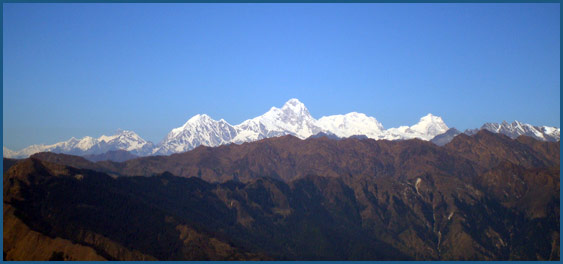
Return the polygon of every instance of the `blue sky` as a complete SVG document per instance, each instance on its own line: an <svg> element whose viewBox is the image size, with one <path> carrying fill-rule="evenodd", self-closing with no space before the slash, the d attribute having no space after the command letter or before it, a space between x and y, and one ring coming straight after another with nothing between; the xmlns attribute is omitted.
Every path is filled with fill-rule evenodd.
<svg viewBox="0 0 563 264"><path fill-rule="evenodd" d="M560 4L3 4L3 143L8 148L19 149L32 144L51 144L74 137L109 135L119 128L133 130L145 139L158 142L173 128L180 126L194 114L205 113L216 119L223 118L232 124L260 115L292 98L300 99L316 119L326 115L362 112L379 120L385 128L414 124L428 112L442 117L448 126L463 129L480 127L483 123L517 120L535 125L560 126Z"/></svg>

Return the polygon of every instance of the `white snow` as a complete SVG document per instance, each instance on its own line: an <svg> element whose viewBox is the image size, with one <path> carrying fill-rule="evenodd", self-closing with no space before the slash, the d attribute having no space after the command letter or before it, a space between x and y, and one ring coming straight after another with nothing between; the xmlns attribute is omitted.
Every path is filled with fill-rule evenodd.
<svg viewBox="0 0 563 264"><path fill-rule="evenodd" d="M424 140L430 140L436 136L447 131L448 127L441 117L430 114L425 115L415 124L411 126L402 126L386 129L376 118L357 112L353 112L343 115L324 116L318 119L313 118L304 104L297 99L291 98L281 108L273 107L262 115L245 121L237 125L232 125L223 119L218 121L205 114L198 114L191 117L182 126L172 129L162 141L156 146L151 142L146 141L132 131L122 130L111 136L102 135L98 138L86 137L79 139L74 138L51 145L33 145L19 151L14 151L4 148L4 157L26 157L38 152L49 151L76 154L89 154L118 149L127 150L139 155L162 154L166 155L190 150L200 145L212 147L232 143L239 144L278 136L291 135L304 139L321 132L332 134L344 138L357 135L364 135L372 139L400 140L417 138ZM542 140L547 140L546 135L559 141L560 129L553 127L536 127L516 121L511 124L505 122L501 124L491 123L484 124L482 128L497 133L504 133L513 138L523 134L532 136Z"/></svg>
<svg viewBox="0 0 563 264"><path fill-rule="evenodd" d="M191 150L199 145L214 146L231 143L239 144L277 136L291 135L304 139L321 132L333 134L339 137L348 137L358 135L363 135L373 139L385 139L392 140L417 138L428 140L439 134L446 132L448 128L440 117L429 114L421 118L419 122L411 127L405 126L385 130L382 124L374 118L358 112L353 112L343 115L324 116L317 120L311 116L305 105L297 99L291 98L281 108L273 107L264 114L254 118L246 120L237 125L231 125L222 119L217 121L204 114L191 117L183 126L172 129L165 138L152 153L157 154L169 154Z"/></svg>
<svg viewBox="0 0 563 264"><path fill-rule="evenodd" d="M51 152L77 154L79 155L86 154L99 154L111 150L121 149L136 152L136 154L142 154L139 152L143 151L147 152L147 150L143 150L144 147L154 145L150 142L148 142L138 136L135 132L126 130L119 130L116 135L108 136L103 135L98 138L95 138L87 136L80 139L72 138L66 141L60 142L50 145L32 145L21 150L12 152L12 157L24 158L40 152Z"/></svg>
<svg viewBox="0 0 563 264"><path fill-rule="evenodd" d="M529 124L523 123L516 120L512 123L504 121L500 124L494 123L488 123L484 124L481 128L496 133L501 133L510 137L514 139L522 135L529 136L535 138L539 140L559 140L560 136L559 132L559 128L543 126L543 127L534 126Z"/></svg>
<svg viewBox="0 0 563 264"><path fill-rule="evenodd" d="M430 140L436 136L440 134L445 133L449 128L444 122L441 117L435 116L431 114L427 114L427 115L421 118L418 123L410 127L405 126L401 126L397 128L391 128L385 131L383 139L393 140L402 139L411 139L416 138L424 140Z"/></svg>
<svg viewBox="0 0 563 264"><path fill-rule="evenodd" d="M330 132L339 137L348 137L356 135L363 135L373 139L378 139L383 132L383 126L374 117L369 117L362 113L352 112L345 115L335 115L322 117L317 121L317 125L325 131Z"/></svg>
<svg viewBox="0 0 563 264"><path fill-rule="evenodd" d="M12 158L16 157L17 153L16 151L11 150L6 147L3 147L3 157L8 158Z"/></svg>

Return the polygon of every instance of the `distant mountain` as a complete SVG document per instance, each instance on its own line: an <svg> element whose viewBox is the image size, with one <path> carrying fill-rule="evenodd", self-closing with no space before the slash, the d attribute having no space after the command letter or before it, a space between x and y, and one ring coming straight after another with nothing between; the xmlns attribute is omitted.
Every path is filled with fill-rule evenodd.
<svg viewBox="0 0 563 264"><path fill-rule="evenodd" d="M3 157L9 158L16 157L17 157L18 153L15 151L11 150L6 147L3 147Z"/></svg>
<svg viewBox="0 0 563 264"><path fill-rule="evenodd" d="M210 148L201 146L187 152L168 156L142 157L121 163L109 162L91 163L83 158L64 154L40 153L16 163L4 175L4 249L6 260L44 260L49 258L75 260L103 259L114 260L428 260L560 260L559 231L560 227L559 142L541 141L525 136L512 139L504 135L482 130L472 136L460 134L443 147L418 139L395 141L349 138L334 141L325 137L302 139L290 135L265 139L245 144L233 144Z"/></svg>
<svg viewBox="0 0 563 264"><path fill-rule="evenodd" d="M338 115L326 116L319 119L317 123L324 131L328 131L341 138L345 138L356 135L364 135L370 138L379 139L384 133L384 129L381 123L374 118L361 113L352 112L344 115Z"/></svg>
<svg viewBox="0 0 563 264"><path fill-rule="evenodd" d="M82 156L86 159L93 162L104 161L108 161L121 162L125 161L139 157L139 156L132 154L125 150L120 150L115 150L100 154L94 154Z"/></svg>
<svg viewBox="0 0 563 264"><path fill-rule="evenodd" d="M353 136L366 136L367 138L392 140L417 138L425 140L429 140L435 136L445 132L448 128L441 118L430 114L422 117L418 123L410 127L406 126L385 130L382 125L374 118L361 113L353 112L343 115L335 115L322 117L317 120L311 116L305 105L297 99L290 99L280 108L273 107L263 115L247 120L237 125L231 125L222 119L217 121L206 115L197 115L189 119L183 126L173 129L166 137L154 150L153 154L167 155L191 150L200 145L213 147L233 143L237 144L255 141L267 138L291 135L301 139L305 139L321 132L334 135L340 138L345 138Z"/></svg>
<svg viewBox="0 0 563 264"><path fill-rule="evenodd" d="M480 129L485 129L492 132L496 133L500 133L514 139L519 136L523 135L535 138L539 140L548 141L560 141L560 130L559 128L544 126L535 126L517 121L510 123L504 121L501 123L487 123L483 125ZM468 134L472 134L474 131L468 131Z"/></svg>
<svg viewBox="0 0 563 264"><path fill-rule="evenodd" d="M75 155L95 155L105 153L109 151L120 150L125 150L130 152L135 155L149 155L154 147L154 143L144 140L133 131L123 130L119 130L117 133L111 136L107 136L103 135L99 138L85 137L81 139L71 138L70 140L50 145L33 145L18 151L11 151L4 147L4 157L13 158L24 158L39 152L48 152L61 153Z"/></svg>
<svg viewBox="0 0 563 264"><path fill-rule="evenodd" d="M151 153L166 155L174 153L184 152L192 149L200 145L211 146L216 146L232 142L232 141L237 134L236 129L224 120L222 119L217 121L205 114L201 115L198 114L187 121L183 126L176 128L169 132L165 139L155 147Z"/></svg>
<svg viewBox="0 0 563 264"><path fill-rule="evenodd" d="M385 135L383 139L393 140L408 139L416 138L428 141L436 136L445 132L449 129L444 122L441 117L435 116L431 114L427 114L426 116L422 117L418 123L410 127L404 126L397 128L391 128L385 131Z"/></svg>
<svg viewBox="0 0 563 264"><path fill-rule="evenodd" d="M266 138L288 135L292 135L303 139L308 137L321 131L321 130L316 124L316 120L312 118L307 109L298 99L291 99L281 108L272 107L269 111L262 115L252 119L247 120L238 125L233 126L222 119L218 121L214 120L206 115L197 115L188 120L182 127L173 129L161 143L156 148L154 154L169 154L182 152L190 150L200 145L209 146L217 146L232 143L241 143L254 141Z"/></svg>
<svg viewBox="0 0 563 264"><path fill-rule="evenodd" d="M436 136L432 139L430 141L435 144L439 146L443 146L451 141L456 136L460 134L461 134L461 132L455 128L450 128L450 129L443 133Z"/></svg>
<svg viewBox="0 0 563 264"><path fill-rule="evenodd" d="M353 136L365 137L378 140L403 140L416 138L427 141L447 132L449 128L441 118L430 113L423 117L414 125L385 129L381 123L374 118L361 113L353 112L347 114L326 116L316 119L312 117L304 104L297 99L290 99L281 108L273 107L267 112L262 115L245 121L237 125L232 125L222 119L217 121L205 114L198 114L190 118L182 126L172 129L156 147L152 142L145 141L132 131L122 131L112 136L103 136L99 138L85 137L81 139L72 138L67 141L49 145L33 145L19 151L14 151L4 148L4 157L18 158L27 157L35 153L44 151L77 155L96 155L117 150L125 150L137 156L160 155L167 155L189 151L199 146L206 146L213 147L223 145L251 142L263 139L288 135L294 136L300 139L305 139L321 132L341 138L347 138ZM545 126L541 127L533 126L516 121L511 124L504 122L502 124L488 123L481 128L497 133L501 133L513 138L522 135L530 136L540 140L551 141L559 141L560 128ZM453 131L441 138L439 144L443 145L453 138ZM476 134L478 129L465 131L466 134Z"/></svg>
<svg viewBox="0 0 563 264"><path fill-rule="evenodd" d="M466 129L463 133L467 135L475 135L481 130L486 130L491 132L505 135L513 139L515 139L521 136L526 136L543 141L555 142L560 140L560 128L545 126L535 126L517 121L510 123L504 121L501 123L486 123L478 129ZM436 136L431 141L437 145L442 146L448 143L456 136L462 132L455 130L449 130L444 133Z"/></svg>
<svg viewBox="0 0 563 264"><path fill-rule="evenodd" d="M290 99L281 109L274 107L264 114L255 118L247 120L236 126L238 134L233 143L240 143L254 141L266 138L288 135L295 136L299 138L304 139L321 131L317 125L317 121L310 114L308 110L303 103L296 99Z"/></svg>

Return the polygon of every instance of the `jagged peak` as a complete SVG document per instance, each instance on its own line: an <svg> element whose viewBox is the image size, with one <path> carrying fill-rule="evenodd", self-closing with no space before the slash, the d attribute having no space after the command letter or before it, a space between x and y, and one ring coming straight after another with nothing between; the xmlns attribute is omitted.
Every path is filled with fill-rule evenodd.
<svg viewBox="0 0 563 264"><path fill-rule="evenodd" d="M369 117L365 114L363 113L359 113L354 111L352 112L350 112L344 115L344 116L353 117Z"/></svg>
<svg viewBox="0 0 563 264"><path fill-rule="evenodd" d="M136 135L136 133L134 131L130 130L121 129L117 129L115 134L113 135L132 135L132 134Z"/></svg>
<svg viewBox="0 0 563 264"><path fill-rule="evenodd" d="M421 118L418 123L408 128L410 130L424 135L428 135L433 137L437 135L441 134L445 132L449 129L441 117L433 115L429 113ZM430 140L431 138L424 137L425 140Z"/></svg>
<svg viewBox="0 0 563 264"><path fill-rule="evenodd" d="M306 107L302 102L295 98L293 98L289 100L282 106L281 110L289 110L295 113L301 113L303 112L308 113L308 109Z"/></svg>
<svg viewBox="0 0 563 264"><path fill-rule="evenodd" d="M212 122L217 122L216 120L212 119L209 115L205 114L197 114L193 116L180 127L174 129L171 131L175 131L182 130L190 126L201 124L203 121L203 123Z"/></svg>
<svg viewBox="0 0 563 264"><path fill-rule="evenodd" d="M304 105L301 101L296 98L292 98L290 99L285 103L283 107L298 106L304 106Z"/></svg>
<svg viewBox="0 0 563 264"><path fill-rule="evenodd" d="M421 117L419 122L428 121L439 122L443 122L443 119L439 116L434 115L430 113L428 113L428 114L422 117Z"/></svg>
<svg viewBox="0 0 563 264"><path fill-rule="evenodd" d="M438 116L434 115L430 113L420 118L419 122L412 127L418 127L425 126L423 127L429 126L434 124L440 126L444 127L446 131L448 129L443 120L440 116Z"/></svg>
<svg viewBox="0 0 563 264"><path fill-rule="evenodd" d="M212 120L212 119L209 115L205 114L196 114L187 121L190 123L197 122L201 120Z"/></svg>

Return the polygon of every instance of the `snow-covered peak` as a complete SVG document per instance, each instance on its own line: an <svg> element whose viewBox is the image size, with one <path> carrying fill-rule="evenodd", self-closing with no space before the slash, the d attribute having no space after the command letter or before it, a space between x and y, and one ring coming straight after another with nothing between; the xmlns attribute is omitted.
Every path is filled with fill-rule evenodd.
<svg viewBox="0 0 563 264"><path fill-rule="evenodd" d="M120 130L118 134L117 134L114 136L121 137L126 137L138 139L142 139L141 138L138 134L133 131L129 130Z"/></svg>
<svg viewBox="0 0 563 264"><path fill-rule="evenodd" d="M4 146L3 149L3 157L8 158L12 158L17 156L17 152L15 151L13 151Z"/></svg>
<svg viewBox="0 0 563 264"><path fill-rule="evenodd" d="M304 104L297 99L293 98L289 100L280 108L273 107L267 112L265 114L253 119L265 119L276 120L289 121L297 119L301 119L305 118L312 119L308 110Z"/></svg>
<svg viewBox="0 0 563 264"><path fill-rule="evenodd" d="M397 128L392 128L385 130L384 135L382 138L390 140L407 139L418 138L424 140L429 140L440 134L445 133L448 129L447 125L444 122L441 117L430 114L421 117L418 123L410 127L406 126L401 126Z"/></svg>
<svg viewBox="0 0 563 264"><path fill-rule="evenodd" d="M206 114L197 114L192 117L183 125L179 127L172 129L168 136L166 137L171 137L177 136L181 134L185 131L193 129L197 127L208 126L218 122Z"/></svg>
<svg viewBox="0 0 563 264"><path fill-rule="evenodd" d="M77 155L101 154L108 151L117 150L126 150L138 155L144 155L149 154L154 146L154 144L143 139L133 131L125 130L118 130L116 134L111 136L102 135L98 138L95 138L88 136L78 139L74 137L66 141L60 142L50 145L32 145L23 149L18 151L14 151L12 157L20 158L24 158L39 152L50 152L61 153Z"/></svg>
<svg viewBox="0 0 563 264"><path fill-rule="evenodd" d="M188 120L183 126L172 129L156 148L152 150L152 154L169 154L182 152L190 150L200 145L211 146L216 146L229 143L231 142L236 133L235 129L223 119L217 121L205 114L197 114Z"/></svg>
<svg viewBox="0 0 563 264"><path fill-rule="evenodd" d="M291 107L305 107L305 105L299 100L295 98L291 98L286 102L282 108Z"/></svg>
<svg viewBox="0 0 563 264"><path fill-rule="evenodd" d="M121 135L136 134L132 131L120 129L119 129L112 135L108 136L104 135L100 136L97 140L100 142L108 142L112 140Z"/></svg>
<svg viewBox="0 0 563 264"><path fill-rule="evenodd" d="M430 113L428 113L428 114L420 118L420 121L424 121L428 122L432 121L437 122L443 122L442 118L438 116L434 115Z"/></svg>
<svg viewBox="0 0 563 264"><path fill-rule="evenodd" d="M435 136L443 133L447 131L448 127L442 119L441 117L430 114L425 115L427 116L422 117L418 123L409 128L414 131L427 136L421 138L429 141Z"/></svg>
<svg viewBox="0 0 563 264"><path fill-rule="evenodd" d="M103 136L99 138L110 139L107 141L103 141L105 143L113 147L112 151L113 150L121 149L122 150L132 151L138 154L144 154L142 152L146 152L146 149L149 145L151 148L153 144L145 140L138 135L134 132L129 130L119 130L118 133L110 137ZM140 150L146 148L142 151ZM102 142L100 139L99 142Z"/></svg>
<svg viewBox="0 0 563 264"><path fill-rule="evenodd" d="M201 121L205 122L213 120L211 117L206 114L196 114L196 115L189 119L187 122L188 123L195 124L193 123L203 122Z"/></svg>
<svg viewBox="0 0 563 264"><path fill-rule="evenodd" d="M99 141L94 138L87 136L77 142L74 146L82 150L86 150L90 148L94 145L98 143L98 142Z"/></svg>
<svg viewBox="0 0 563 264"><path fill-rule="evenodd" d="M344 115L334 115L321 117L317 122L317 125L325 131L332 133L339 137L348 137L356 135L364 135L370 138L378 139L383 131L383 125L374 118L361 113L352 112Z"/></svg>
<svg viewBox="0 0 563 264"><path fill-rule="evenodd" d="M97 139L101 142L108 142L114 139L115 137L115 135L109 136L103 135L101 136Z"/></svg>
<svg viewBox="0 0 563 264"><path fill-rule="evenodd" d="M430 114L425 115L414 125L384 129L383 125L373 117L368 116L362 113L352 112L342 115L324 116L317 120L311 116L306 106L299 99L291 98L281 108L273 107L262 115L233 126L223 119L218 121L205 114L197 114L188 119L182 126L172 129L157 147L152 143L144 140L133 131L125 130L118 130L114 135L108 136L103 135L98 138L86 137L79 139L74 138L51 145L33 145L19 151L14 151L4 148L4 155L12 155L12 157L26 157L37 152L48 151L78 155L93 154L99 154L112 150L126 150L140 156L155 154L169 154L187 151L201 145L210 146L217 146L225 144L249 142L278 136L291 135L304 139L321 132L343 138L354 136L365 136L372 139L401 140L417 138L424 140L429 140L448 131L448 127L441 117ZM510 123L505 121L500 124L496 123L486 123L482 128L498 133L502 133L514 138L520 135L532 136L540 140L553 141L558 141L560 136L560 129L553 127L537 127L517 121ZM451 132L444 137L456 133Z"/></svg>
<svg viewBox="0 0 563 264"><path fill-rule="evenodd" d="M560 137L560 130L559 128L543 126L541 127L535 126L515 120L514 122L510 123L504 121L500 124L496 123L486 123L480 128L496 133L500 133L512 138L516 138L522 135L529 136L535 138L539 140L552 141L559 141Z"/></svg>
<svg viewBox="0 0 563 264"><path fill-rule="evenodd" d="M289 100L281 107L282 111L289 111L300 114L300 113L304 113L308 114L309 113L305 105L297 99L295 98L293 98Z"/></svg>
<svg viewBox="0 0 563 264"><path fill-rule="evenodd" d="M98 142L108 142L121 138L121 139L126 138L134 139L138 140L142 138L136 133L134 132L135 131L118 129L114 135L109 136L103 135L98 138Z"/></svg>
<svg viewBox="0 0 563 264"><path fill-rule="evenodd" d="M316 121L310 114L308 110L303 103L296 99L290 99L280 108L273 107L267 112L262 115L245 121L238 125L233 126L237 131L237 135L234 140L235 143L247 142L272 137L286 135L292 135L304 139L321 131L321 129L316 125Z"/></svg>
<svg viewBox="0 0 563 264"><path fill-rule="evenodd" d="M560 128L546 126L542 126L541 128L544 133L549 134L556 135L554 134L559 135L560 133Z"/></svg>

